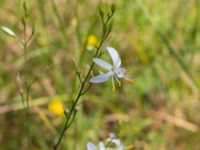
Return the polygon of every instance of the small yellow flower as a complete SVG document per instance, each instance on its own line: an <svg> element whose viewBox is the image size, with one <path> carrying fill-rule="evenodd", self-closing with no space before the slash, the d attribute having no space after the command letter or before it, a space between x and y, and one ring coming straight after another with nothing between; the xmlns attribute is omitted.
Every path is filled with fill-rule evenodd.
<svg viewBox="0 0 200 150"><path fill-rule="evenodd" d="M60 116L64 114L64 110L62 101L59 99L55 99L51 101L48 106L49 111L56 115L56 116Z"/></svg>
<svg viewBox="0 0 200 150"><path fill-rule="evenodd" d="M87 45L91 45L96 46L98 45L98 41L96 37L94 35L90 35L88 36Z"/></svg>

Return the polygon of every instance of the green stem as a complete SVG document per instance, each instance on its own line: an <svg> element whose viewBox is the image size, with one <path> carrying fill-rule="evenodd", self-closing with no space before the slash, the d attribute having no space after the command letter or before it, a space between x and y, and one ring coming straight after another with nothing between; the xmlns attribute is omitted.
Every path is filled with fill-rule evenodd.
<svg viewBox="0 0 200 150"><path fill-rule="evenodd" d="M71 125L72 123L72 121L70 123L70 121L72 116L74 117L71 119L73 120L75 118L76 114L73 115L73 114L75 110L77 105L80 98L84 93L83 94L84 90L83 92L86 83L89 78L90 75L94 66L94 62L92 62L89 69L87 74L83 82L82 83L77 96L74 102L73 103L68 115L67 116L66 121L64 125L64 127L57 142L54 146L54 150L57 150L58 147L64 135L64 134ZM98 48L97 49L96 53L94 57L97 57L98 55L103 42L103 40L101 40L101 41Z"/></svg>
<svg viewBox="0 0 200 150"><path fill-rule="evenodd" d="M68 114L67 114L65 123L62 131L57 142L56 143L53 148L55 150L57 150L58 146L60 145L61 141L63 138L65 133L69 128L73 122L74 118L75 119L77 111L76 112L76 107L79 101L81 96L85 94L89 89L91 87L91 83L85 90L86 81L87 82L91 74L93 68L95 64L93 61L90 66L86 76L85 79L81 82L81 86L75 99L73 102L73 103ZM102 45L108 36L109 32L110 34L111 28L107 29L108 24L109 26L109 22L112 17L114 13L114 8L112 8L111 11L111 13L105 23L103 19L102 22L103 28L103 32L100 43L96 50L94 57L99 57L100 55L100 50L102 46ZM114 7L113 5L112 7ZM107 30L104 30L105 29Z"/></svg>
<svg viewBox="0 0 200 150"><path fill-rule="evenodd" d="M30 150L32 148L31 133L30 129L30 124L29 107L29 98L31 85L29 85L28 78L29 73L28 58L27 54L28 50L28 44L32 37L34 33L33 29L31 35L27 37L26 35L27 33L27 18L28 16L26 4L24 1L23 5L24 11L24 15L22 19L23 29L23 42L22 42L24 53L24 59L25 63L24 70L25 77L24 78L24 87L25 91L24 95L22 94L20 90L20 94L22 99L22 103L24 103L24 108L26 115L25 114L26 120L26 127L28 139L28 144Z"/></svg>
<svg viewBox="0 0 200 150"><path fill-rule="evenodd" d="M53 9L53 13L54 12L57 19L59 25L59 29L60 29L62 34L63 34L64 37L66 37L66 33L65 28L59 13L56 5L54 0L51 0L52 5Z"/></svg>

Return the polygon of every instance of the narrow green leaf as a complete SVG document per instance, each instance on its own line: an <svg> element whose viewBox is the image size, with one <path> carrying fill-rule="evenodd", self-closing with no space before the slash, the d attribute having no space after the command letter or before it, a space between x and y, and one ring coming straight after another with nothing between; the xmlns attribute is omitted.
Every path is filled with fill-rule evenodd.
<svg viewBox="0 0 200 150"><path fill-rule="evenodd" d="M102 19L103 21L104 19L104 13L100 7L99 9L99 13Z"/></svg>

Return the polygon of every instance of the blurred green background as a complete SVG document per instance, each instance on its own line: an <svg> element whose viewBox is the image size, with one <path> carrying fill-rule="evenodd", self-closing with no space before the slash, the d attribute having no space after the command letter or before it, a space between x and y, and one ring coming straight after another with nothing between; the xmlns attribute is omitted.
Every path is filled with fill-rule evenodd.
<svg viewBox="0 0 200 150"><path fill-rule="evenodd" d="M52 100L61 101L68 110L79 86L73 59L83 75L86 72L95 52L88 43L88 37L94 36L98 42L101 36L101 21L98 11L100 5L105 12L109 10L109 4L116 3L116 12L114 16L114 25L112 33L106 44L116 48L121 56L123 66L128 69L127 74L130 78L137 80L133 85L123 80L122 87L118 87L116 91L112 92L111 81L102 84L94 85L82 99L78 109L78 114L72 126L63 139L60 149L75 150L84 150L88 141L98 142L107 138L109 133L114 132L121 140L128 150L200 150L200 144L200 105L199 100L200 78L200 0L104 0L100 1L96 0L34 0L26 2L28 11L27 30L27 36L30 35L33 26L35 30L33 38L28 46L28 65L29 71L27 81L37 80L33 83L30 93L30 127L33 150L46 150L51 149L63 126L64 116L55 114L50 108ZM28 149L26 126L26 114L19 94L21 85L25 78L23 73L24 65L24 53L21 43L23 39L23 28L21 19L24 14L22 0L0 0L0 26L7 26L15 32L15 37L8 36L0 29L0 149L4 150ZM99 68L95 66L96 74Z"/></svg>

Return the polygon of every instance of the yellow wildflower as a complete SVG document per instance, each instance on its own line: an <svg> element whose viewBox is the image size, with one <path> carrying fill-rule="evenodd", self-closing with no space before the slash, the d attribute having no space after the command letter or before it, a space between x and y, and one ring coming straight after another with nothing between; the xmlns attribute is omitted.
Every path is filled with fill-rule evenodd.
<svg viewBox="0 0 200 150"><path fill-rule="evenodd" d="M98 45L98 41L96 37L94 35L90 35L88 36L87 45L91 45L96 46Z"/></svg>
<svg viewBox="0 0 200 150"><path fill-rule="evenodd" d="M48 106L49 111L56 115L56 116L60 116L64 114L64 110L62 101L59 99L55 99L51 101Z"/></svg>

